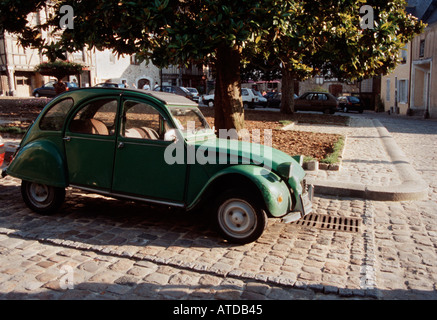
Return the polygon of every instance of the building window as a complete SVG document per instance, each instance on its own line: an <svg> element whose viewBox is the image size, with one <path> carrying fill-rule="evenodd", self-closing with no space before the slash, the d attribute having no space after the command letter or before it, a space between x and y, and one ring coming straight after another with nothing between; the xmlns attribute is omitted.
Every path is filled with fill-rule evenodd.
<svg viewBox="0 0 437 320"><path fill-rule="evenodd" d="M73 52L72 55L73 61L84 62L85 62L85 54L83 50L78 50L80 51Z"/></svg>
<svg viewBox="0 0 437 320"><path fill-rule="evenodd" d="M408 80L404 79L403 80L399 80L398 91L399 99L399 103L405 104L407 103L408 95Z"/></svg>
<svg viewBox="0 0 437 320"><path fill-rule="evenodd" d="M425 51L425 40L421 40L420 42L419 51L419 57L424 57Z"/></svg>
<svg viewBox="0 0 437 320"><path fill-rule="evenodd" d="M109 56L109 62L112 64L114 64L116 59L115 55L111 53Z"/></svg>
<svg viewBox="0 0 437 320"><path fill-rule="evenodd" d="M390 79L387 79L386 82L386 101L390 101L390 89L391 91L390 84Z"/></svg>
<svg viewBox="0 0 437 320"><path fill-rule="evenodd" d="M132 55L130 59L131 66L132 65L140 65L140 62L136 56L137 55Z"/></svg>
<svg viewBox="0 0 437 320"><path fill-rule="evenodd" d="M408 45L405 45L403 49L401 49L401 63L404 64L407 62L408 49Z"/></svg>

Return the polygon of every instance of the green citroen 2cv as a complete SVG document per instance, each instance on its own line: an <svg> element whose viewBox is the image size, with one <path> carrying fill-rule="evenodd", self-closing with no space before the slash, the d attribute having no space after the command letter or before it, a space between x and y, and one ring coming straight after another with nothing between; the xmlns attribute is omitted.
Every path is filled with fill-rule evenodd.
<svg viewBox="0 0 437 320"><path fill-rule="evenodd" d="M244 141L217 138L198 108L196 103L184 97L168 93L112 88L86 88L65 93L55 98L46 106L25 135L10 164L2 171L2 176L9 175L22 179L21 193L27 206L38 213L51 214L60 208L65 198L65 189L69 186L108 196L179 207L189 210L203 205L205 214L210 214L222 236L231 242L246 243L254 241L260 237L266 226L268 217L281 218L285 222L295 221L312 211L312 186L305 186L304 173L297 159L270 147Z"/></svg>

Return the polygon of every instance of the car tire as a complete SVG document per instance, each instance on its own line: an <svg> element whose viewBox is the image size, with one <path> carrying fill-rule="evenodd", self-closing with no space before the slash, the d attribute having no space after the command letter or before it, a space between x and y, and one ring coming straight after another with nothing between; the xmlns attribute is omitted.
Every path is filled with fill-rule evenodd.
<svg viewBox="0 0 437 320"><path fill-rule="evenodd" d="M256 240L261 236L267 225L268 219L266 214L259 202L254 196L245 193L237 189L232 189L222 194L217 200L215 206L215 224L218 231L223 238L233 243L244 244L252 242Z"/></svg>
<svg viewBox="0 0 437 320"><path fill-rule="evenodd" d="M209 100L208 102L207 100L207 106L209 107L213 107L214 105L214 101L213 100Z"/></svg>
<svg viewBox="0 0 437 320"><path fill-rule="evenodd" d="M64 201L65 197L65 189L27 181L22 181L21 187L21 191L23 199L26 205L32 210L40 214L49 215L53 214L60 208Z"/></svg>
<svg viewBox="0 0 437 320"><path fill-rule="evenodd" d="M349 111L347 107L344 107L343 110L343 112L348 113L348 111Z"/></svg>
<svg viewBox="0 0 437 320"><path fill-rule="evenodd" d="M37 98L41 97L39 96L41 95L37 92L33 95Z"/></svg>

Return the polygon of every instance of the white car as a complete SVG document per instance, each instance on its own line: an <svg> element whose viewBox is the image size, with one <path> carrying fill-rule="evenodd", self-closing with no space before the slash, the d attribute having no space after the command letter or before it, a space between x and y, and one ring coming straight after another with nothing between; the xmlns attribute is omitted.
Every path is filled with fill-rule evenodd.
<svg viewBox="0 0 437 320"><path fill-rule="evenodd" d="M186 87L187 90L193 94L193 101L198 102L199 102L200 96L199 98L199 93L197 89L192 87Z"/></svg>
<svg viewBox="0 0 437 320"><path fill-rule="evenodd" d="M252 89L244 88L241 89L242 96L243 106L245 109L250 108L254 108L255 104L258 103L259 99L257 95L254 93ZM208 95L204 95L201 97L202 103L210 107L213 107L214 103L214 94L210 94Z"/></svg>
<svg viewBox="0 0 437 320"><path fill-rule="evenodd" d="M267 105L267 100L259 91L252 89L253 93L258 97L258 101L257 105L259 105L265 108Z"/></svg>

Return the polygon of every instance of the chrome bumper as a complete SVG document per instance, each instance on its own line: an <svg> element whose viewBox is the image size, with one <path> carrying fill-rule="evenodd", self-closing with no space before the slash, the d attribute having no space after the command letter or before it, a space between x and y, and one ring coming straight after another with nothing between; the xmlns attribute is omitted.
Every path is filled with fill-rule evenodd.
<svg viewBox="0 0 437 320"><path fill-rule="evenodd" d="M306 189L308 189L303 194L299 196L300 203L297 203L295 207L295 211L293 211L287 214L280 219L284 223L291 223L296 221L302 218L313 211L312 205L312 201L314 193L314 186L312 185L308 185Z"/></svg>

